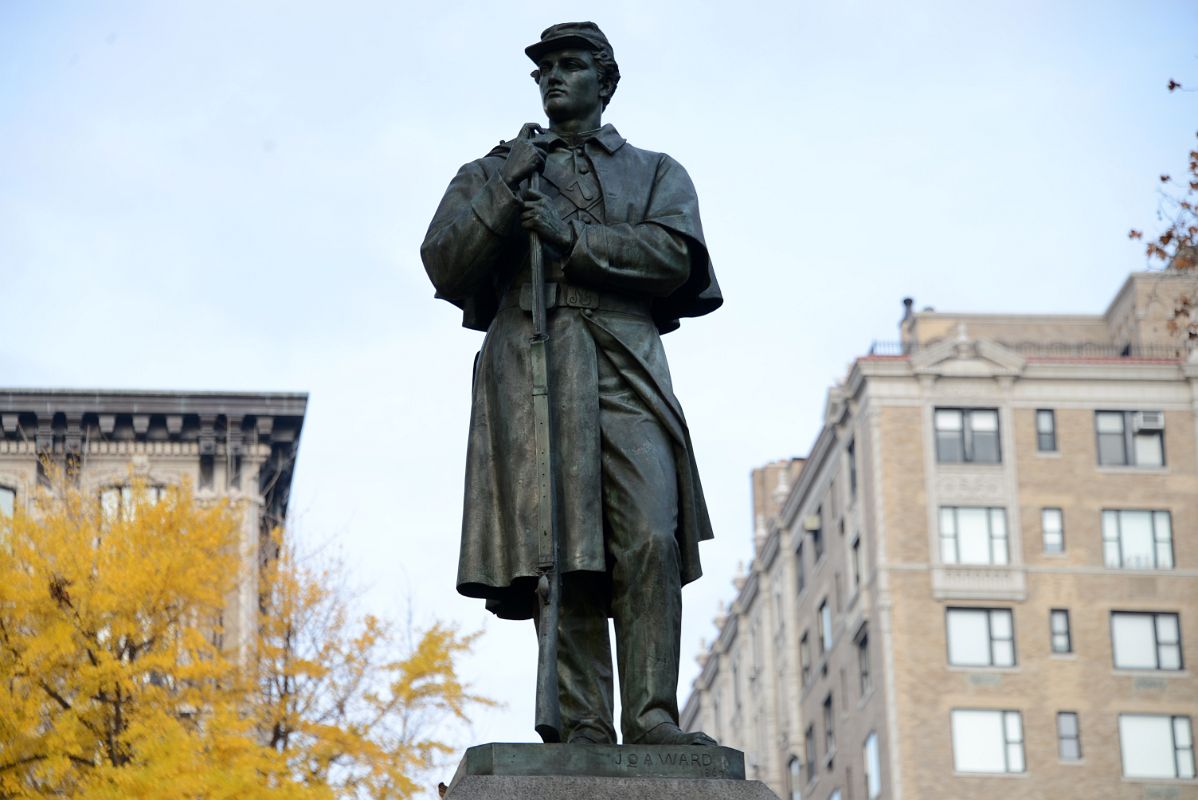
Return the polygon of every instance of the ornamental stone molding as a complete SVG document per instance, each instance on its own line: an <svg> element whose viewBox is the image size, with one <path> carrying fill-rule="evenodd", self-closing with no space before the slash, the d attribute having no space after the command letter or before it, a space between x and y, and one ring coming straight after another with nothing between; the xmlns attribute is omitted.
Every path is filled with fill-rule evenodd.
<svg viewBox="0 0 1198 800"><path fill-rule="evenodd" d="M259 500L266 530L281 523L285 517L293 469L307 405L306 393L279 393L0 389L0 482L9 481L26 499L37 482L41 459L80 470L80 484L89 490L128 483L131 473L153 483L176 486L189 476L204 495L203 475L234 473L243 481L228 488ZM245 476L258 485L244 485Z"/></svg>
<svg viewBox="0 0 1198 800"><path fill-rule="evenodd" d="M986 339L969 339L963 325L956 338L942 340L918 352L911 357L911 368L916 375L926 375L936 377L992 377L1007 376L1012 378L1021 375L1027 364L1026 359L1014 351L996 342Z"/></svg>
<svg viewBox="0 0 1198 800"><path fill-rule="evenodd" d="M940 503L948 505L1005 505L1007 500L1006 477L1001 468L988 469L984 472L966 472L948 471L941 468L936 472L936 497Z"/></svg>

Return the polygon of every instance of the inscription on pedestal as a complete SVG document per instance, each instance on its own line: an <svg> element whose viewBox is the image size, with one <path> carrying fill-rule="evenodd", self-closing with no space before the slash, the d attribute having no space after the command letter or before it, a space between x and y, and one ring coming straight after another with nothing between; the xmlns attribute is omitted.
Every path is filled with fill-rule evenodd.
<svg viewBox="0 0 1198 800"><path fill-rule="evenodd" d="M741 777L729 774L728 759L715 753L698 752L694 749L676 751L646 750L638 750L633 747L622 751L617 751L611 757L613 766L628 773L652 772L654 776L659 776L663 770L669 770L671 775L689 773L690 777L721 778ZM704 748L713 751L718 748Z"/></svg>
<svg viewBox="0 0 1198 800"><path fill-rule="evenodd" d="M678 746L530 744L493 743L469 748L454 777L455 784L465 775L528 776L587 776L598 777L744 780L745 776L743 752L727 747Z"/></svg>

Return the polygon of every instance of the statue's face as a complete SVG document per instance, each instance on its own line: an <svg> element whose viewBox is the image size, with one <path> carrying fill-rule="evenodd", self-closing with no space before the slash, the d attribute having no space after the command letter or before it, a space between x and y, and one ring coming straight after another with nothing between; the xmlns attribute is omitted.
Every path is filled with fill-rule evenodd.
<svg viewBox="0 0 1198 800"><path fill-rule="evenodd" d="M540 71L539 86L544 110L550 121L557 122L573 119L584 119L602 108L602 88L598 71L591 51L583 49L565 49L543 55L537 65Z"/></svg>

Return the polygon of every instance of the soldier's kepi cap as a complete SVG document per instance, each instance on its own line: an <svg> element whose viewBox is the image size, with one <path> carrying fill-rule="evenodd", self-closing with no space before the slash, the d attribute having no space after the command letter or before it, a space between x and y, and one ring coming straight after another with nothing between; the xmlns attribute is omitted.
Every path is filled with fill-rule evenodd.
<svg viewBox="0 0 1198 800"><path fill-rule="evenodd" d="M525 48L525 52L534 63L538 63L541 57L547 53L571 47L581 47L586 49L604 51L614 56L612 48L607 38L597 25L593 21L560 23L543 30L540 41Z"/></svg>

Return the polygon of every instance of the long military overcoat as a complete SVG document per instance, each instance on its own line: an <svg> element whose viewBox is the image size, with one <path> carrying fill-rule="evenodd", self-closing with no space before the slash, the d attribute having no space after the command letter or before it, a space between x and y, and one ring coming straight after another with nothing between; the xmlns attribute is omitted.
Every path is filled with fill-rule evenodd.
<svg viewBox="0 0 1198 800"><path fill-rule="evenodd" d="M603 223L576 226L577 245L553 263L570 284L643 300L652 313L644 315L560 307L549 312L550 368L557 463L561 571L606 572L604 533L597 359L610 359L645 410L669 435L674 449L679 503L677 537L684 585L701 574L697 542L713 536L683 412L673 392L660 334L678 327L678 318L707 314L723 302L704 241L694 186L683 168L667 155L634 148L608 124L584 147L603 195ZM463 326L488 332L476 359L468 443L464 512L457 587L462 595L485 598L490 610L504 618L530 618L536 603L532 589L537 573L537 504L529 348L531 321L527 311L502 301L528 277L528 235L519 225L521 204L499 175L509 148L502 145L483 158L464 165L449 186L433 218L420 253L437 295L463 309Z"/></svg>

